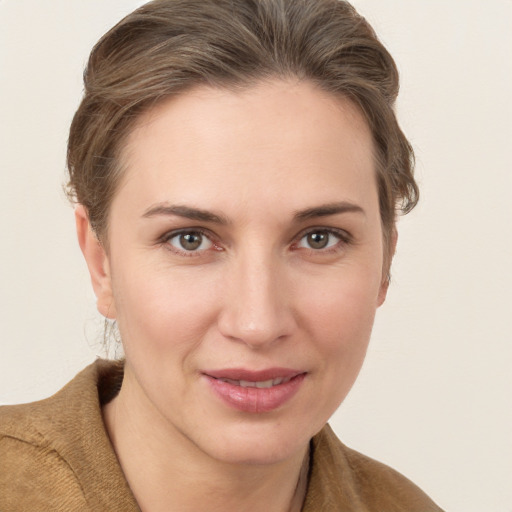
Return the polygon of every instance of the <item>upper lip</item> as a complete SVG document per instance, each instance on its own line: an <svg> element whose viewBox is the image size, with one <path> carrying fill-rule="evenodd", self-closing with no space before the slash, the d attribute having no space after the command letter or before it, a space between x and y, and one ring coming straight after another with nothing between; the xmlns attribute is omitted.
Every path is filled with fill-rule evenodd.
<svg viewBox="0 0 512 512"><path fill-rule="evenodd" d="M291 378L307 372L288 368L282 368L277 367L260 370L252 370L241 368L231 368L225 369L204 371L203 374L216 379L226 379L239 381L260 382L281 378Z"/></svg>

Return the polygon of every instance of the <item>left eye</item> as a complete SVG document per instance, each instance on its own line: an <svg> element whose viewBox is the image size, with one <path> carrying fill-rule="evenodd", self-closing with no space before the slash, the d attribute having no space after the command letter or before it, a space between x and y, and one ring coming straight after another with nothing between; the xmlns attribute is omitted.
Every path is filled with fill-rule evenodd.
<svg viewBox="0 0 512 512"><path fill-rule="evenodd" d="M317 250L327 249L332 247L336 245L340 242L341 238L340 236L330 231L324 230L316 230L306 234L302 237L297 245L299 247Z"/></svg>
<svg viewBox="0 0 512 512"><path fill-rule="evenodd" d="M189 231L187 232L180 232L168 238L168 243L180 251L193 252L210 249L213 245L212 241L202 233L198 231Z"/></svg>

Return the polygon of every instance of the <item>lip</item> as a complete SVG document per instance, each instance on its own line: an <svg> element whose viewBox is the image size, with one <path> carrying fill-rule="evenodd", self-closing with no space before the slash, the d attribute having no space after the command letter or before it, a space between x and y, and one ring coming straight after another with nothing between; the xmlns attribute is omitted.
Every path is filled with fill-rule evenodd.
<svg viewBox="0 0 512 512"><path fill-rule="evenodd" d="M240 368L225 369L208 371L202 372L206 375L218 379L241 380L254 382L263 381L280 378L288 378L293 377L305 372L288 368L275 367L256 371Z"/></svg>
<svg viewBox="0 0 512 512"><path fill-rule="evenodd" d="M256 413L261 413L273 411L286 404L299 390L307 374L306 372L285 368L271 368L255 371L239 368L216 370L203 372L203 376L207 381L214 394L230 407L243 412ZM284 379L286 381L266 388L250 387L243 387L234 383L225 381L224 379L231 381L263 382L278 379Z"/></svg>

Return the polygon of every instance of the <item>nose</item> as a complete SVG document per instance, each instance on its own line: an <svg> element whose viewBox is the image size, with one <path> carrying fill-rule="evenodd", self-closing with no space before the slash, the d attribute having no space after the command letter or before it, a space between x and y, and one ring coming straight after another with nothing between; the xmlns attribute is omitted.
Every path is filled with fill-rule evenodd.
<svg viewBox="0 0 512 512"><path fill-rule="evenodd" d="M296 327L296 322L291 300L293 294L285 266L279 259L266 254L259 254L255 251L248 251L245 257L240 255L230 267L225 284L223 306L219 316L219 329L222 335L233 340L244 343L252 349L263 349L291 335Z"/></svg>

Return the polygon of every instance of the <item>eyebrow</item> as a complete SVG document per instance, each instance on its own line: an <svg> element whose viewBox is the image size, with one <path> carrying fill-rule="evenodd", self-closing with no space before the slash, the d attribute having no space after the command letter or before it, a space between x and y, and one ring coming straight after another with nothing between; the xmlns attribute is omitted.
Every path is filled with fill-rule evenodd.
<svg viewBox="0 0 512 512"><path fill-rule="evenodd" d="M170 205L166 203L162 203L153 206L146 210L142 216L146 218L157 216L176 216L202 222L206 222L223 225L227 225L231 222L225 217L203 209L179 205ZM336 203L330 203L297 211L293 215L294 221L298 222L328 216L345 213L359 213L365 215L364 210L358 205L344 201Z"/></svg>
<svg viewBox="0 0 512 512"><path fill-rule="evenodd" d="M344 201L340 202L330 203L310 208L304 210L296 211L294 215L294 220L298 221L302 221L344 213L359 213L365 216L364 209L355 204Z"/></svg>
<svg viewBox="0 0 512 512"><path fill-rule="evenodd" d="M141 215L145 218L157 216L176 216L202 222L206 222L224 225L230 224L226 217L224 217L206 210L180 205L171 205L164 203L152 206Z"/></svg>

